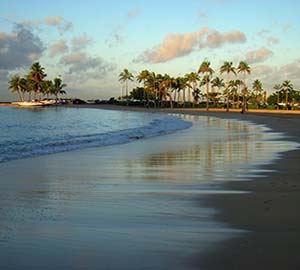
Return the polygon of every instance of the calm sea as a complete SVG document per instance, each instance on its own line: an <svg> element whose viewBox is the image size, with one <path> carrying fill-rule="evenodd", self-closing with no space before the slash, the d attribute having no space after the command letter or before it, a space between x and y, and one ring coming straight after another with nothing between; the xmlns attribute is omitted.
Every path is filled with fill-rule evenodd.
<svg viewBox="0 0 300 270"><path fill-rule="evenodd" d="M177 130L185 129L191 127L192 123L178 118L166 115L120 111L68 108L63 107L33 108L0 107L0 163L12 160L68 151L80 149L126 143L139 139L171 133Z"/></svg>

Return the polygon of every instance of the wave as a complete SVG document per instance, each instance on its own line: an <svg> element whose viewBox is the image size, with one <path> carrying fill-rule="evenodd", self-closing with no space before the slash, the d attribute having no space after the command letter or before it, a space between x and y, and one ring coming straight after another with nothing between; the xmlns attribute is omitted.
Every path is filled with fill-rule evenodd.
<svg viewBox="0 0 300 270"><path fill-rule="evenodd" d="M16 142L12 145L5 147L4 151L0 151L0 163L20 159L57 153L82 149L96 147L100 147L119 144L129 143L138 140L172 133L177 131L186 129L191 127L192 123L173 116L160 116L161 117L153 119L147 126L126 129L102 133L88 134L77 136L66 134L66 136L58 138L50 138L47 140L32 140L31 142L27 140Z"/></svg>

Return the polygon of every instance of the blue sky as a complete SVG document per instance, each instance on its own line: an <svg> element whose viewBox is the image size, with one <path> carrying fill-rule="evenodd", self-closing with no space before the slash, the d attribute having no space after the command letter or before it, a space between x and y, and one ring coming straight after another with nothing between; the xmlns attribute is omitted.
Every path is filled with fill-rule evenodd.
<svg viewBox="0 0 300 270"><path fill-rule="evenodd" d="M252 74L248 79L250 84L254 79L262 80L264 88L270 92L275 83L280 83L286 79L290 79L296 88L300 89L300 37L299 33L300 25L300 1L294 0L281 1L203 0L170 1L114 0L109 1L95 0L55 0L47 1L25 0L0 0L0 100L12 99L6 87L8 79L14 74L23 75L34 61L39 61L46 69L49 79L60 75L67 84L69 96L87 98L106 98L119 95L121 86L118 81L118 75L125 67L135 74L144 69L148 69L158 73L168 73L173 76L183 75L192 71L196 71L203 60L209 60L216 72L224 61L233 61L236 66L241 59L248 61L252 69Z"/></svg>

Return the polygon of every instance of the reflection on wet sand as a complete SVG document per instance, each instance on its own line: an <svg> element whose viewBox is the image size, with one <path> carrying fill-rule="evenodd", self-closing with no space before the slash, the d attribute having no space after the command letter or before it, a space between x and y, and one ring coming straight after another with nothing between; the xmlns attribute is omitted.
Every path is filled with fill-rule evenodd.
<svg viewBox="0 0 300 270"><path fill-rule="evenodd" d="M241 233L211 219L215 210L202 207L201 200L210 192L222 192L219 186L210 186L218 180L230 180L245 178L250 174L257 173L257 165L268 162L277 155L279 151L289 149L290 145L286 142L275 141L277 134L262 132L265 128L241 122L224 120L208 117L195 117L185 115L186 120L193 121L193 127L189 130L128 144L58 154L0 164L1 175L0 190L0 269L99 269L178 269L195 269L189 263L193 256L207 252L217 244L219 240Z"/></svg>
<svg viewBox="0 0 300 270"><path fill-rule="evenodd" d="M253 166L262 164L269 161L280 148L285 149L287 143L281 143L274 140L278 134L264 132L265 128L261 126L251 125L245 122L224 120L216 118L184 115L185 119L194 122L192 137L184 133L177 143L176 147L166 147L166 150L147 155L141 160L127 160L127 164L128 170L133 169L135 173L130 173L133 177L151 180L157 179L167 181L177 180L185 182L208 182L216 180L232 180L237 177L237 174L246 177L248 173L252 173Z"/></svg>

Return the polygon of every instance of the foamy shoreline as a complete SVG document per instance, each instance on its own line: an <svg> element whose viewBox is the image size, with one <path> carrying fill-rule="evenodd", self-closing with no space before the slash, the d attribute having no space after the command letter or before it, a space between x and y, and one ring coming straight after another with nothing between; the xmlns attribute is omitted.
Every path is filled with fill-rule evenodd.
<svg viewBox="0 0 300 270"><path fill-rule="evenodd" d="M265 171L264 177L252 179L248 181L224 183L224 188L230 190L240 190L249 192L242 194L220 194L207 196L206 205L221 210L215 215L218 220L232 225L233 227L249 231L249 233L240 237L223 242L219 248L204 258L200 258L194 263L202 269L300 269L300 217L299 213L300 197L300 185L299 181L300 171L300 149L283 153L275 163L262 166ZM84 106L77 107L89 107L105 109L127 110L169 113L177 113L212 116L229 119L236 119L249 121L266 126L277 132L281 132L287 135L285 139L300 143L300 116L290 111L263 112L261 111L242 114L237 112L223 112L212 111L207 112L203 110L193 109L158 110L139 108L106 105Z"/></svg>

